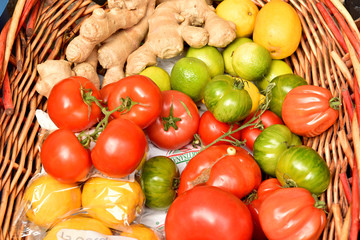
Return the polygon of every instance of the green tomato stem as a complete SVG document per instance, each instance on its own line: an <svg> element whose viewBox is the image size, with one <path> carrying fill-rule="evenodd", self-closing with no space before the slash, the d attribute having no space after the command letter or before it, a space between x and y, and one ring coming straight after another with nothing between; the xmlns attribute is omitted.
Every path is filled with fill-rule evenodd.
<svg viewBox="0 0 360 240"><path fill-rule="evenodd" d="M329 101L329 105L332 109L337 110L339 110L339 107L342 105L339 98L335 97L331 98Z"/></svg>

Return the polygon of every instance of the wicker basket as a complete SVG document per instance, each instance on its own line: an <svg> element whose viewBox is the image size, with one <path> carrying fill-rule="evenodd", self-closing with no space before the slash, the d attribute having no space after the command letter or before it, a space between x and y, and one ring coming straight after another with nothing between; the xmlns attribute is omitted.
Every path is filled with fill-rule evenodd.
<svg viewBox="0 0 360 240"><path fill-rule="evenodd" d="M39 157L39 145L42 140L41 130L35 118L35 109L46 110L46 100L33 89L38 78L36 69L36 65L48 59L64 59L64 49L72 37L76 35L83 20L96 8L102 7L89 0L56 0L50 5L43 0L37 19L35 33L30 37L24 37L23 33L18 34L13 49L14 54L18 52L22 56L22 68L17 69L17 63L12 56L8 68L14 105L14 114L8 114L1 108L0 113L0 195L1 199L0 210L0 239L15 239L15 213L19 208L20 201L27 183L32 176L41 170L41 163ZM357 86L353 76L360 73L359 60L355 52L360 37L355 24L348 13L338 0L325 1L311 0L290 0L289 3L293 5L299 15L303 28L303 37L297 51L285 61L292 66L295 73L305 78L309 84L318 85L329 89L333 95L342 98L347 93L352 94ZM355 153L360 149L359 140L359 132L355 112L353 120L346 110L344 100L338 121L326 132L317 137L304 139L304 144L313 148L325 159L331 171L331 182L327 191L320 197L326 202L328 215L326 227L322 235L322 239L347 239L350 228L349 224L351 209L341 181L341 176L351 177L352 166L355 161ZM342 34L348 50L344 50L340 42L332 30L330 22L324 20L319 8L322 6L329 11L329 3L333 2L339 16L346 20L346 25L341 25L336 18L332 16L334 22ZM350 27L357 42L349 42L345 27ZM260 7L266 3L258 0L253 1Z"/></svg>

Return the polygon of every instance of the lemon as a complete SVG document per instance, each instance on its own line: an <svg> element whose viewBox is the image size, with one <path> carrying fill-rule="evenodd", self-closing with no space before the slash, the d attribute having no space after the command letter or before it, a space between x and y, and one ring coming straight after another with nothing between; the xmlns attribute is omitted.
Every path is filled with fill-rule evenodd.
<svg viewBox="0 0 360 240"><path fill-rule="evenodd" d="M250 111L250 114L254 113L262 102L265 100L265 96L261 94L259 90L254 83L243 79L244 83L244 88L249 94L251 98L252 102L252 107Z"/></svg>
<svg viewBox="0 0 360 240"><path fill-rule="evenodd" d="M233 68L232 63L232 56L234 51L242 44L248 42L252 42L252 39L244 37L242 38L237 38L225 48L222 54L223 56L225 67L225 72L233 76L237 76L237 75Z"/></svg>
<svg viewBox="0 0 360 240"><path fill-rule="evenodd" d="M263 6L257 15L253 35L253 41L265 47L270 53L273 59L283 59L293 54L297 49L301 39L302 28L300 20L294 8L289 4L281 0L272 0Z"/></svg>
<svg viewBox="0 0 360 240"><path fill-rule="evenodd" d="M114 228L120 228L129 225L141 211L144 204L144 194L139 183L135 182L123 181L98 177L94 177L86 181L83 187L82 198L82 206L88 212L90 216L103 222L107 226Z"/></svg>
<svg viewBox="0 0 360 240"><path fill-rule="evenodd" d="M236 33L237 37L248 37L252 35L255 24L256 17L259 11L258 7L250 0L223 0L216 8L216 14L222 18L229 21L233 22L236 26Z"/></svg>
<svg viewBox="0 0 360 240"><path fill-rule="evenodd" d="M44 239L42 240L58 240L57 234L60 230L64 229L85 230L94 231L103 234L108 235L112 235L112 233L110 229L104 225L101 221L88 217L77 215L64 220L58 223L49 231L47 233Z"/></svg>
<svg viewBox="0 0 360 240"><path fill-rule="evenodd" d="M234 52L232 58L232 63L234 70L238 76L242 78L250 81L254 81L262 79L268 72L270 68L271 62L272 60L269 51L262 46L256 43L252 42L248 42L240 45Z"/></svg>
<svg viewBox="0 0 360 240"><path fill-rule="evenodd" d="M207 66L209 70L210 76L213 77L224 73L224 60L220 52L215 47L206 45L207 46L205 46L201 48L196 48L190 47L186 53L186 57L193 57L202 60Z"/></svg>
<svg viewBox="0 0 360 240"><path fill-rule="evenodd" d="M74 184L67 184L61 183L48 175L43 175L31 182L24 194L24 199L27 205L26 210L26 216L37 225L44 227L49 227L56 221L68 214L81 208L81 191L79 186Z"/></svg>
<svg viewBox="0 0 360 240"><path fill-rule="evenodd" d="M272 60L269 71L266 76L262 79L258 81L256 81L256 85L257 85L260 91L261 91L265 90L269 83L276 77L281 75L293 73L292 69L290 67L287 63L282 60Z"/></svg>
<svg viewBox="0 0 360 240"><path fill-rule="evenodd" d="M203 96L203 90L208 82L209 82L211 78L208 68L204 62L196 58L190 57L184 57L175 63L173 67L170 76L171 89L182 92L189 96L196 102L202 100Z"/></svg>
<svg viewBox="0 0 360 240"><path fill-rule="evenodd" d="M138 240L160 240L160 239L155 232L151 229L142 224L132 224L128 230L124 232L121 233L120 236L124 236L134 238Z"/></svg>
<svg viewBox="0 0 360 240"><path fill-rule="evenodd" d="M161 91L169 90L171 89L170 82L170 75L163 69L159 67L155 66L151 66L146 68L140 73L140 74L148 77L155 82L158 87L159 87Z"/></svg>

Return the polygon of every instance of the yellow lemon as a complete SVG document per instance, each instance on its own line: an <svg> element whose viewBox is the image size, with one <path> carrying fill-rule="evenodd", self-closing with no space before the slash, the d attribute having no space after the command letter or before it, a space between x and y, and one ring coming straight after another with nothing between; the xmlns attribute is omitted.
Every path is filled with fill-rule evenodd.
<svg viewBox="0 0 360 240"><path fill-rule="evenodd" d="M270 52L272 59L282 59L289 56L295 52L300 42L301 38L302 29L300 20L294 8L289 4L281 0L272 0L261 8L257 16L253 34L253 41L265 47Z"/></svg>
<svg viewBox="0 0 360 240"><path fill-rule="evenodd" d="M252 35L255 23L256 18L259 11L258 7L250 0L223 0L216 8L216 14L222 18L229 21L233 22L236 26L236 31L237 37L248 37Z"/></svg>
<svg viewBox="0 0 360 240"><path fill-rule="evenodd" d="M101 221L88 217L77 215L64 220L58 223L49 231L47 233L44 239L42 240L56 240L60 239L57 236L58 232L63 229L85 230L94 231L103 234L108 235L112 235L112 233L110 229L104 225Z"/></svg>
<svg viewBox="0 0 360 240"><path fill-rule="evenodd" d="M265 96L261 94L259 90L253 82L245 80L243 80L244 82L244 88L249 94L251 98L252 102L252 107L250 113L250 114L255 112L261 103L265 100Z"/></svg>
<svg viewBox="0 0 360 240"><path fill-rule="evenodd" d="M162 91L169 90L171 89L170 82L170 75L163 69L159 67L155 66L151 66L149 67L148 67L141 72L140 71L140 75L143 75L148 77L155 82L160 89Z"/></svg>
<svg viewBox="0 0 360 240"><path fill-rule="evenodd" d="M151 229L142 224L132 224L128 230L124 232L123 232L119 235L121 236L131 237L139 240L160 240L159 236Z"/></svg>
<svg viewBox="0 0 360 240"><path fill-rule="evenodd" d="M26 215L29 219L29 220L42 227L49 227L56 221L68 214L80 209L81 205L81 191L79 186L74 184L67 184L61 183L48 175L42 175L33 181L28 187L25 192L24 197L26 204Z"/></svg>

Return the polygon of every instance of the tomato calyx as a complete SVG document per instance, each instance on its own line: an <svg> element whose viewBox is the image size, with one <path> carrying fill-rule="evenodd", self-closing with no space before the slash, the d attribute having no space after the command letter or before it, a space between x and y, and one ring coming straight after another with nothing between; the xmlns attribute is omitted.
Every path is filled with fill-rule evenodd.
<svg viewBox="0 0 360 240"><path fill-rule="evenodd" d="M121 114L125 114L129 112L133 106L140 104L140 103L134 101L128 96L124 97L126 98L121 98L121 104L117 109L117 111L121 113Z"/></svg>
<svg viewBox="0 0 360 240"><path fill-rule="evenodd" d="M325 212L326 207L326 203L323 201L321 201L319 200L317 195L316 194L312 194L313 199L314 197L315 202L314 207L319 209L323 209Z"/></svg>
<svg viewBox="0 0 360 240"><path fill-rule="evenodd" d="M339 110L339 106L341 106L342 105L338 97L334 97L329 100L329 104L330 108L334 109L335 110Z"/></svg>
<svg viewBox="0 0 360 240"><path fill-rule="evenodd" d="M167 131L172 127L176 130L178 129L177 122L182 120L180 119L182 118L174 117L173 112L173 103L172 101L170 108L170 112L168 117L162 117L162 121L163 125L165 131Z"/></svg>
<svg viewBox="0 0 360 240"><path fill-rule="evenodd" d="M240 77L235 77L235 80L233 84L233 88L239 90L245 89L244 88L245 84L243 79L239 78Z"/></svg>

